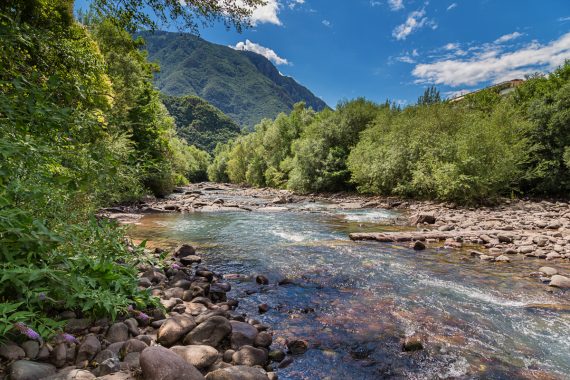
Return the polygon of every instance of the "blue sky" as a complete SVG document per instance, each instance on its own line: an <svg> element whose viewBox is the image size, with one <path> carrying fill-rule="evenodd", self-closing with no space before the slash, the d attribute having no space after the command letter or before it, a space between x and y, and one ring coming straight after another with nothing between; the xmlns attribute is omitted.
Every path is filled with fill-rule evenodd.
<svg viewBox="0 0 570 380"><path fill-rule="evenodd" d="M429 1L409 0L268 0L266 6L255 11L252 20L255 26L240 34L219 25L201 30L201 36L211 42L259 52L271 59L282 73L294 78L332 106L342 99L349 99L361 96L380 102L390 99L404 105L415 102L426 86L433 84L446 96L482 87L495 82L522 77L527 73L551 70L570 58L570 0L433 0Z"/></svg>

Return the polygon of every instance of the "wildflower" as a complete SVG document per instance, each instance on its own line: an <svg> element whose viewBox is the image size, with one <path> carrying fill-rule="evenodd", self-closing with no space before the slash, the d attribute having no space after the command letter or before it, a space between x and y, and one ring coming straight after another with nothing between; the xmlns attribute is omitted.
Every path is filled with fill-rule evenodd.
<svg viewBox="0 0 570 380"><path fill-rule="evenodd" d="M22 334L33 340L40 340L40 335L35 331L29 327L27 326L22 322L18 322L14 324L14 327Z"/></svg>
<svg viewBox="0 0 570 380"><path fill-rule="evenodd" d="M173 263L171 266L172 269L179 270L181 269L181 266L176 263Z"/></svg>
<svg viewBox="0 0 570 380"><path fill-rule="evenodd" d="M41 301L45 301L47 298L46 294L43 292L42 292L38 294L38 300Z"/></svg>
<svg viewBox="0 0 570 380"><path fill-rule="evenodd" d="M67 333L66 333L59 334L65 342L68 343L79 343L77 339L72 335Z"/></svg>
<svg viewBox="0 0 570 380"><path fill-rule="evenodd" d="M140 320L147 322L150 318L146 313L138 311L134 318L136 318Z"/></svg>

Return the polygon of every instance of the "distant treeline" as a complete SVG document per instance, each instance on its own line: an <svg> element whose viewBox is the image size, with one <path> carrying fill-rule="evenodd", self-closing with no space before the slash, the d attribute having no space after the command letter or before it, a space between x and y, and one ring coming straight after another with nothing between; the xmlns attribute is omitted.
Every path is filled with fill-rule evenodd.
<svg viewBox="0 0 570 380"><path fill-rule="evenodd" d="M402 109L389 102L377 104L361 98L340 103L335 111L327 110L316 113L299 103L289 115L281 114L274 121L265 120L256 126L255 132L218 146L208 172L211 180L290 189L306 193L351 190L367 193L473 203L485 202L500 196L567 196L570 190L570 62L548 75L533 75L509 95L501 96L497 89L487 89L468 96L461 102L442 101L434 88L427 89L416 105Z"/></svg>

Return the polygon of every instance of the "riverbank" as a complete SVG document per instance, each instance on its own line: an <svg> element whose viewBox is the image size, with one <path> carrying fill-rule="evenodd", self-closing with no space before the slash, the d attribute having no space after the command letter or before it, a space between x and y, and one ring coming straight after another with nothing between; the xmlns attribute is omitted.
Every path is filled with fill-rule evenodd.
<svg viewBox="0 0 570 380"><path fill-rule="evenodd" d="M65 322L64 333L57 335L53 341L45 343L30 335L28 340L6 342L0 345L0 360L4 373L12 380L48 379L52 380L83 379L127 380L131 379L162 380L166 379L209 380L247 379L258 380L277 379L273 368L286 366L294 360L287 354L303 354L307 343L300 341L283 342L280 348L270 350L273 340L270 326L264 324L250 315L262 313L265 306L261 305L249 315L234 311L240 301L226 297L231 287L222 274L211 272L191 245L181 245L174 253L157 248L146 258L141 257L141 262L161 262L157 265L140 264L139 287L148 289L161 305L156 308L142 311L133 309L113 322L108 319L93 320L71 311L62 312L60 319ZM267 281L260 275L257 286L263 287Z"/></svg>
<svg viewBox="0 0 570 380"><path fill-rule="evenodd" d="M368 209L395 210L399 213L397 217L386 220L386 224L402 227L403 231L352 233L349 237L354 240L374 240L380 242L395 242L409 244L419 250L427 247L452 249L464 252L468 256L491 263L507 263L518 260L536 260L536 271L526 274L537 278L537 283L550 285L560 288L570 288L570 207L566 202L515 200L506 200L493 207L460 207L454 204L349 194L344 193L300 195L284 190L247 188L226 184L200 183L177 189L177 193L163 200L151 200L136 207L117 209L107 209L108 216L129 223L136 223L139 218L148 213L241 211L280 212L293 210L299 212L312 212L312 202L325 203L330 211Z"/></svg>

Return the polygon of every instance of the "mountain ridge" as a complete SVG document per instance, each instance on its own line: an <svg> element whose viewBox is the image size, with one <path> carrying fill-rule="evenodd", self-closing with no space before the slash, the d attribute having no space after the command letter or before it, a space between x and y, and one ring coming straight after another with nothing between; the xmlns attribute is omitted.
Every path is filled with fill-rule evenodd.
<svg viewBox="0 0 570 380"><path fill-rule="evenodd" d="M317 97L307 88L296 82L293 78L280 74L277 68L266 58L254 52L233 49L229 47L212 43L194 35L172 32L156 31L138 33L146 42L145 48L148 52L149 60L159 63L161 70L155 76L155 84L164 94L176 96L192 95L199 96L221 110L244 128L250 129L264 118L274 119L280 112L290 112L296 102L304 101L307 106L319 111L329 107L324 101Z"/></svg>

